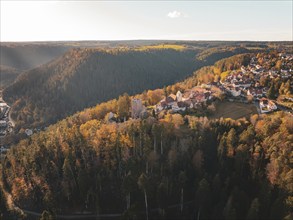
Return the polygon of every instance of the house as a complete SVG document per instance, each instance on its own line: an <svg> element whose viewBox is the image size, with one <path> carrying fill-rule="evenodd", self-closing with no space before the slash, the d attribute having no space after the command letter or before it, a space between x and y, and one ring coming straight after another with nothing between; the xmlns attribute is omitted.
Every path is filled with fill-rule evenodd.
<svg viewBox="0 0 293 220"><path fill-rule="evenodd" d="M31 136L33 133L34 132L30 129L26 129L25 132L27 136Z"/></svg>
<svg viewBox="0 0 293 220"><path fill-rule="evenodd" d="M211 86L213 85L209 84L203 84L202 83L201 88L207 89L211 89Z"/></svg>
<svg viewBox="0 0 293 220"><path fill-rule="evenodd" d="M176 101L177 99L176 95L172 94L170 94L166 99L167 104L170 104Z"/></svg>
<svg viewBox="0 0 293 220"><path fill-rule="evenodd" d="M273 111L277 109L277 107L274 102L268 99L264 98L261 98L259 104L261 113L267 113Z"/></svg>
<svg viewBox="0 0 293 220"><path fill-rule="evenodd" d="M176 99L178 102L182 101L183 96L181 92L179 90L176 94Z"/></svg>
<svg viewBox="0 0 293 220"><path fill-rule="evenodd" d="M239 83L239 87L246 88L250 87L251 86L251 82L250 81L246 79L247 80L241 80L237 83Z"/></svg>
<svg viewBox="0 0 293 220"><path fill-rule="evenodd" d="M258 88L249 88L247 91L247 95L253 96L255 99L258 99L263 97L263 93L264 94L266 93L264 89Z"/></svg>
<svg viewBox="0 0 293 220"><path fill-rule="evenodd" d="M109 120L113 119L115 115L114 114L113 112L110 112L108 116L108 120Z"/></svg>
<svg viewBox="0 0 293 220"><path fill-rule="evenodd" d="M156 113L160 112L165 108L162 104L161 102L159 103L155 106Z"/></svg>
<svg viewBox="0 0 293 220"><path fill-rule="evenodd" d="M2 102L0 102L0 106L1 108L8 107L8 105L6 103Z"/></svg>
<svg viewBox="0 0 293 220"><path fill-rule="evenodd" d="M0 152L1 154L7 152L9 150L3 146L0 147Z"/></svg>
<svg viewBox="0 0 293 220"><path fill-rule="evenodd" d="M107 116L107 119L106 120L110 123L117 122L117 115L112 112L109 112Z"/></svg>
<svg viewBox="0 0 293 220"><path fill-rule="evenodd" d="M172 105L172 109L174 112L185 111L186 110L186 106L185 108L184 104L182 105L183 102L176 102Z"/></svg>
<svg viewBox="0 0 293 220"><path fill-rule="evenodd" d="M239 89L234 89L230 90L231 94L235 97L242 95L241 94L241 90Z"/></svg>
<svg viewBox="0 0 293 220"><path fill-rule="evenodd" d="M144 107L142 103L142 100L140 99L132 99L131 104L131 117L134 118L139 118L139 117L141 113L144 109Z"/></svg>
<svg viewBox="0 0 293 220"><path fill-rule="evenodd" d="M196 93L193 97L194 100L196 100L196 102L200 103L201 102L205 102L206 100L206 98L204 94L202 93Z"/></svg>
<svg viewBox="0 0 293 220"><path fill-rule="evenodd" d="M191 99L188 99L184 101L184 103L186 107L191 109L194 108L194 105Z"/></svg>
<svg viewBox="0 0 293 220"><path fill-rule="evenodd" d="M229 86L231 87L227 86L226 89L232 96L236 97L241 95L241 90L238 88L233 88L233 86Z"/></svg>
<svg viewBox="0 0 293 220"><path fill-rule="evenodd" d="M237 81L236 81L231 85L235 88L239 88L240 86L239 82Z"/></svg>
<svg viewBox="0 0 293 220"><path fill-rule="evenodd" d="M256 67L256 69L261 69L263 67L258 64L254 67Z"/></svg>
<svg viewBox="0 0 293 220"><path fill-rule="evenodd" d="M6 128L7 126L7 122L4 120L0 120L0 128Z"/></svg>

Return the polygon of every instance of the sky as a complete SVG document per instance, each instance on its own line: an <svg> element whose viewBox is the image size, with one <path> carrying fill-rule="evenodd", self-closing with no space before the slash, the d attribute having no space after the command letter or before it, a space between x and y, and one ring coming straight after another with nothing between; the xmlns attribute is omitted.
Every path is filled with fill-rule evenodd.
<svg viewBox="0 0 293 220"><path fill-rule="evenodd" d="M39 41L114 40L153 39L176 40L236 40L271 41L293 40L293 0L259 1L249 1L245 0L231 1L138 1L96 1L92 0L86 1L16 1L0 0L1 16L0 41Z"/></svg>

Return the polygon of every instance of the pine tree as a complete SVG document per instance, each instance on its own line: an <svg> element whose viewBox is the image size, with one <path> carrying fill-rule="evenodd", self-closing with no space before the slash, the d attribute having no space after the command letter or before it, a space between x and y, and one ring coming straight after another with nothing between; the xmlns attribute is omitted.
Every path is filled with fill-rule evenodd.
<svg viewBox="0 0 293 220"><path fill-rule="evenodd" d="M275 86L274 88L274 83L272 83L268 91L267 92L267 97L270 99L275 99L276 95Z"/></svg>
<svg viewBox="0 0 293 220"><path fill-rule="evenodd" d="M182 171L180 172L178 177L181 190L180 205L181 203L181 213L183 210L184 194L184 187L187 180L186 172Z"/></svg>
<svg viewBox="0 0 293 220"><path fill-rule="evenodd" d="M293 87L292 89L290 80L287 80L287 81L284 86L284 94L289 95L293 94L292 93Z"/></svg>
<svg viewBox="0 0 293 220"><path fill-rule="evenodd" d="M235 149L237 140L238 139L236 135L236 132L234 128L233 128L228 132L227 139L227 145L228 151L227 153L229 157L232 157L234 154Z"/></svg>
<svg viewBox="0 0 293 220"><path fill-rule="evenodd" d="M127 119L129 115L130 105L130 99L127 93L126 93L122 96L120 96L117 102L117 111L118 117L122 120Z"/></svg>
<svg viewBox="0 0 293 220"><path fill-rule="evenodd" d="M40 220L54 220L55 219L54 215L50 212L45 210L45 212L44 210L41 216Z"/></svg>
<svg viewBox="0 0 293 220"><path fill-rule="evenodd" d="M147 194L146 190L148 185L148 179L147 177L143 172L138 179L138 182L137 182L140 189L143 190L144 194L145 202L146 214L146 218L147 220L149 219L148 214L148 203Z"/></svg>
<svg viewBox="0 0 293 220"><path fill-rule="evenodd" d="M0 220L1 218L1 214L5 214L8 210L7 209L7 202L3 192L1 188L0 189Z"/></svg>
<svg viewBox="0 0 293 220"><path fill-rule="evenodd" d="M251 202L251 205L248 211L248 213L246 219L249 220L255 220L259 219L259 206L260 208L259 200L260 199L256 198Z"/></svg>

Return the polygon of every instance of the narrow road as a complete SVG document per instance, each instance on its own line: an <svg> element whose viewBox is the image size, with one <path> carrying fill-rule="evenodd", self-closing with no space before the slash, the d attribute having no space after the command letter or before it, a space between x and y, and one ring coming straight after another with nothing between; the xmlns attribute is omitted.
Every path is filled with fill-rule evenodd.
<svg viewBox="0 0 293 220"><path fill-rule="evenodd" d="M277 108L283 111L288 112L293 112L293 110L288 107L285 106L280 104L279 103L275 101L274 103L276 104Z"/></svg>
<svg viewBox="0 0 293 220"><path fill-rule="evenodd" d="M11 117L11 107L9 110L8 116L9 122L10 122L12 127L15 127L15 123Z"/></svg>
<svg viewBox="0 0 293 220"><path fill-rule="evenodd" d="M78 219L83 220L87 219L106 218L117 218L122 216L124 214L122 213L118 213L116 214L80 214L62 215L56 215L56 219ZM43 214L36 212L32 211L23 209L19 209L24 213L32 216L39 217ZM180 205L182 204L174 204L168 206L167 209L171 209L182 206ZM193 200L185 202L184 201L183 205L188 205L195 201ZM148 211L150 212L158 212L159 210L159 208L155 208L157 209L152 209ZM138 213L143 214L145 213L145 211L141 211Z"/></svg>
<svg viewBox="0 0 293 220"><path fill-rule="evenodd" d="M56 215L56 218L59 219L86 219L101 218L107 218L120 217L122 216L122 212L121 214L83 214L65 215ZM22 211L26 214L34 216L39 217L43 214L40 213L31 211L22 209Z"/></svg>

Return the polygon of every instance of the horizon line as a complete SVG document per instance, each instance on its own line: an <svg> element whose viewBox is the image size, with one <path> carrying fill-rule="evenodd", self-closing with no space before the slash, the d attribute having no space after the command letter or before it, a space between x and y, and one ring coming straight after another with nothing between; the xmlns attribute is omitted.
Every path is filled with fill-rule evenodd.
<svg viewBox="0 0 293 220"><path fill-rule="evenodd" d="M173 39L127 39L107 40L103 39L99 40L92 39L90 40L30 40L10 41L4 41L0 40L0 43L36 43L55 42L112 42L139 41L172 41L191 42L197 42L195 41L202 42L293 42L293 38L292 40L243 40L245 39L237 40L229 40L221 39L205 40L201 39L199 40L195 40Z"/></svg>

